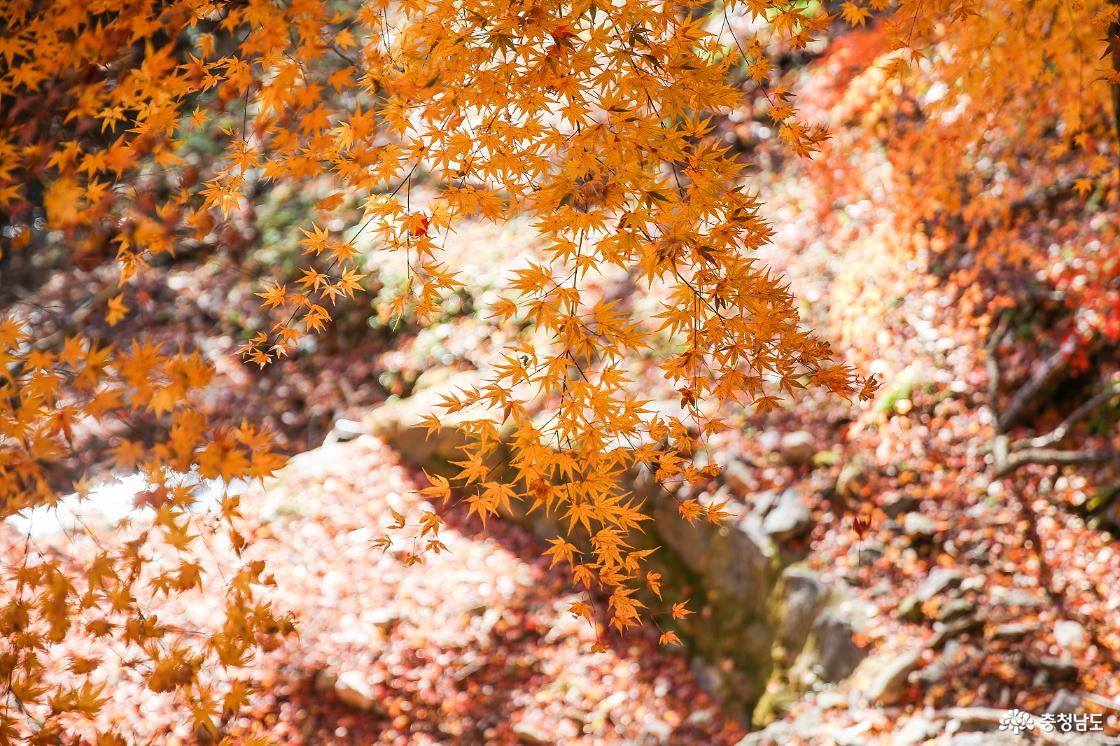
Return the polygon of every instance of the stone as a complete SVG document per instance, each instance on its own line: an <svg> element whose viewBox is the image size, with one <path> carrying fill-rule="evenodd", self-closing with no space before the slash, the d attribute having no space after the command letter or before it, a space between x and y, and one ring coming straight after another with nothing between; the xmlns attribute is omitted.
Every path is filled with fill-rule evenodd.
<svg viewBox="0 0 1120 746"><path fill-rule="evenodd" d="M338 674L334 684L334 692L341 702L350 707L364 711L370 711L376 708L378 703L371 685L365 674L354 670L348 670Z"/></svg>
<svg viewBox="0 0 1120 746"><path fill-rule="evenodd" d="M967 633L980 629L983 625L983 620L975 616L968 616L948 623L938 622L935 626L935 635L929 639L928 646L932 649L938 649L949 641Z"/></svg>
<svg viewBox="0 0 1120 746"><path fill-rule="evenodd" d="M777 634L780 641L787 649L794 651L799 650L804 644L812 628L819 607L825 595L825 587L818 573L808 569L799 567L790 567L785 570L781 579L782 594L784 598L784 609Z"/></svg>
<svg viewBox="0 0 1120 746"><path fill-rule="evenodd" d="M947 746L1021 746L1025 743L1023 739L1010 733L966 732L953 735L947 742Z"/></svg>
<svg viewBox="0 0 1120 746"><path fill-rule="evenodd" d="M887 516L891 518L896 518L903 514L917 510L919 506L919 501L911 496L905 495L901 495L883 504L882 509Z"/></svg>
<svg viewBox="0 0 1120 746"><path fill-rule="evenodd" d="M873 565L880 559L885 556L885 550L882 544L873 540L868 541L857 544L857 561L860 566L867 565Z"/></svg>
<svg viewBox="0 0 1120 746"><path fill-rule="evenodd" d="M356 439L367 432L366 426L361 422L348 419L339 419L333 423L332 428L326 439L327 442L347 442Z"/></svg>
<svg viewBox="0 0 1120 746"><path fill-rule="evenodd" d="M781 440L779 451L781 459L787 465L797 467L811 463L817 450L814 438L809 432L802 430L785 434Z"/></svg>
<svg viewBox="0 0 1120 746"><path fill-rule="evenodd" d="M907 681L911 673L919 667L921 654L919 650L910 650L899 654L883 664L865 691L867 698L873 703L881 705L890 705L897 704L905 698L907 693Z"/></svg>
<svg viewBox="0 0 1120 746"><path fill-rule="evenodd" d="M858 457L854 460L844 465L839 473L835 487L835 491L844 499L850 501L862 498L870 487L871 479L871 466L865 461Z"/></svg>
<svg viewBox="0 0 1120 746"><path fill-rule="evenodd" d="M325 668L319 671L316 675L314 681L314 687L317 692L324 693L328 692L334 689L338 677L336 673L330 669Z"/></svg>
<svg viewBox="0 0 1120 746"><path fill-rule="evenodd" d="M1068 620L1062 620L1055 623L1053 632L1056 641L1059 646L1065 650L1075 652L1084 648L1086 643L1086 633L1084 628L1079 622Z"/></svg>
<svg viewBox="0 0 1120 746"><path fill-rule="evenodd" d="M518 738L519 742L533 746L544 746L555 743L554 739L550 737L544 729L525 722L520 722L513 725L512 730L513 734Z"/></svg>
<svg viewBox="0 0 1120 746"><path fill-rule="evenodd" d="M725 484L729 486L737 495L743 495L751 491L755 487L754 467L741 459L731 457L723 467L721 471L721 476Z"/></svg>
<svg viewBox="0 0 1120 746"><path fill-rule="evenodd" d="M844 616L836 609L828 609L822 613L813 626L812 632L823 679L827 682L837 682L851 674L867 654L854 643L855 630L852 621Z"/></svg>
<svg viewBox="0 0 1120 746"><path fill-rule="evenodd" d="M958 588L964 593L971 592L976 592L984 589L988 581L983 575L975 575L963 580Z"/></svg>
<svg viewBox="0 0 1120 746"><path fill-rule="evenodd" d="M993 639L1006 640L1012 641L1021 640L1039 628L1038 623L1028 622L1020 623L1008 623L997 626L993 631L991 635Z"/></svg>
<svg viewBox="0 0 1120 746"><path fill-rule="evenodd" d="M765 545L765 538L754 534L749 518L743 521L721 528L711 541L706 557L703 562L703 573L710 586L720 592L746 604L762 603L768 595L770 556Z"/></svg>
<svg viewBox="0 0 1120 746"><path fill-rule="evenodd" d="M413 383L412 390L414 394L418 392L444 385L462 372L452 366L435 366L421 371Z"/></svg>
<svg viewBox="0 0 1120 746"><path fill-rule="evenodd" d="M484 410L473 408L449 415L440 410L438 406L445 396L480 384L486 374L482 371L472 370L458 373L429 388L423 389L404 399L391 399L372 410L363 419L362 424L366 432L382 439L410 463L421 466L434 461L445 461L461 458L460 448L469 440L457 426L468 419L491 419L497 424L502 422L502 413L494 408ZM442 427L431 433L423 421L431 414L439 414Z"/></svg>
<svg viewBox="0 0 1120 746"><path fill-rule="evenodd" d="M905 745L922 743L938 734L940 730L938 725L926 718L919 715L909 718L903 727L891 736L891 743Z"/></svg>
<svg viewBox="0 0 1120 746"><path fill-rule="evenodd" d="M1069 714L1076 713L1080 707L1081 703L1081 697L1073 692L1063 688L1058 690L1046 708L1045 712L1049 714Z"/></svg>
<svg viewBox="0 0 1120 746"><path fill-rule="evenodd" d="M1043 605L1041 600L1028 591L1019 589L1008 591L1004 591L997 586L992 593L992 602L1001 606L1028 609L1038 608Z"/></svg>
<svg viewBox="0 0 1120 746"><path fill-rule="evenodd" d="M707 558L716 533L715 529L705 522L690 523L681 517L674 496L660 489L653 497L653 514L655 526L663 543L681 558L686 565L694 571L704 573Z"/></svg>
<svg viewBox="0 0 1120 746"><path fill-rule="evenodd" d="M1039 668L1044 671L1052 682L1070 681L1076 679L1078 674L1078 667L1075 660L1068 658L1062 658L1049 656L1045 656L1038 659L1036 663Z"/></svg>
<svg viewBox="0 0 1120 746"><path fill-rule="evenodd" d="M912 512L906 514L903 523L903 528L906 534L915 539L927 539L932 538L936 531L936 527L933 519L928 516L921 513Z"/></svg>
<svg viewBox="0 0 1120 746"><path fill-rule="evenodd" d="M915 595L910 595L903 598L899 603L897 610L898 617L903 620L914 623L920 622L924 617L924 612L922 611L921 604Z"/></svg>
<svg viewBox="0 0 1120 746"><path fill-rule="evenodd" d="M739 741L735 746L782 746L793 741L794 733L792 726L784 721L776 721L763 729L749 734Z"/></svg>
<svg viewBox="0 0 1120 746"><path fill-rule="evenodd" d="M779 497L776 505L765 517L762 526L764 532L779 541L783 541L802 537L812 531L813 525L810 511L804 504L797 490L785 490Z"/></svg>
<svg viewBox="0 0 1120 746"><path fill-rule="evenodd" d="M974 601L963 599L952 599L940 606L935 617L937 621L946 622L950 622L965 617L970 616L976 611L977 605Z"/></svg>
<svg viewBox="0 0 1120 746"><path fill-rule="evenodd" d="M961 585L963 577L958 571L952 569L938 567L931 571L915 592L917 600L923 603L950 588L955 588Z"/></svg>

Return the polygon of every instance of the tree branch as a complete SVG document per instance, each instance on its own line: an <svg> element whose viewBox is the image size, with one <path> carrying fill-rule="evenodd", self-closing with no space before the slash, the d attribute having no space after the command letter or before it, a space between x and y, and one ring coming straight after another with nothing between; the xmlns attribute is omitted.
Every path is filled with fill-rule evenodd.
<svg viewBox="0 0 1120 746"><path fill-rule="evenodd" d="M1032 465L1054 465L1058 466L1120 462L1120 452L1112 449L1092 450L1064 450L1040 448L1027 448L1015 452L1006 458L1001 465L998 455L996 461L997 466L996 473L997 478L1008 476L1023 466Z"/></svg>
<svg viewBox="0 0 1120 746"><path fill-rule="evenodd" d="M1063 440L1074 426L1095 410L1120 394L1120 381L1112 381L1101 391L1078 407L1055 428L1047 434L1024 440L1018 441L1012 445L1012 451L1020 451L1026 449L1044 449L1057 444Z"/></svg>
<svg viewBox="0 0 1120 746"><path fill-rule="evenodd" d="M1037 398L1057 384L1067 374L1070 361L1079 343L1078 335L1071 335L1062 342L1058 350L1049 356L1010 400L1000 420L1001 427L1006 430L1016 425L1031 408ZM1089 343L1091 347L1096 345L1096 341Z"/></svg>

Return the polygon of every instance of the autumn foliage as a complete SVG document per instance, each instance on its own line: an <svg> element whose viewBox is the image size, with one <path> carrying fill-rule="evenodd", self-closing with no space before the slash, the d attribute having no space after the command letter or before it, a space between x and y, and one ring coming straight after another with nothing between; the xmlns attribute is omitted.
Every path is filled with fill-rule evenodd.
<svg viewBox="0 0 1120 746"><path fill-rule="evenodd" d="M991 257L970 271L1042 259L1016 240L1016 203L1031 196L992 187L1010 173L1048 171L1055 187L1098 198L1116 189L1116 144L1108 102L1120 80L1111 63L1120 6L1100 0L846 2L834 8L782 0L706 3L415 0L331 3L320 0L34 2L4 0L0 46L0 205L5 255L59 251L83 268L116 263L120 287L84 310L113 328L140 309L134 279L199 246L230 241L248 203L271 184L305 185L325 195L303 232L301 265L293 277L280 272L258 291L266 325L243 346L244 363L261 368L293 354L369 284L366 256L385 252L406 268L406 279L377 310L385 319L430 322L463 283L446 261L463 220L501 221L527 212L540 239L538 259L509 269L507 290L489 301L488 312L515 340L493 362L488 382L447 397L429 422L453 414L472 438L452 478L433 477L426 496L464 502L484 523L517 502L558 515L568 532L547 551L582 588L604 592L611 625L620 631L641 623L641 588L659 596L659 578L627 540L647 517L625 488L628 474L646 468L665 484L701 481L719 469L693 460L734 408L770 409L807 386L867 399L876 388L802 325L790 290L752 255L772 237L760 197L743 182L751 164L717 136L720 120L748 99L761 105L791 153L858 173L858 153L881 143L831 143L825 128L802 121L775 59L807 48L837 24L874 28L873 57L850 115L880 132L895 171L901 243L943 231L962 214ZM17 306L0 324L0 506L5 517L83 490L107 468L143 472L152 518L103 537L81 562L37 552L29 536L21 563L2 567L1 738L51 737L99 713L103 661L81 654L83 637L111 637L154 692L176 697L209 732L249 694L231 673L293 630L293 621L263 597L269 570L255 560L206 579L196 556L212 541L240 552L245 545L237 496L224 495L213 513L195 509L202 481L264 480L283 464L266 432L248 418L237 427L208 422L204 406L213 371L202 355L145 338L121 340L76 325L62 336L37 333L37 312ZM146 614L145 598L201 589L222 596L217 632L199 635ZM410 562L441 548L439 516L427 512L417 524L399 515L370 549L406 546ZM635 293L656 297L662 310L648 318L584 291L587 278L611 272L627 277ZM652 355L679 398L676 408L660 407L633 386L633 361ZM721 522L723 505L679 504L685 520ZM68 657L70 677L45 677L47 659ZM111 443L106 456L83 446L92 436ZM595 624L590 598L570 610ZM495 464L498 448L507 449L508 472ZM1119 333L1098 315L1100 334Z"/></svg>

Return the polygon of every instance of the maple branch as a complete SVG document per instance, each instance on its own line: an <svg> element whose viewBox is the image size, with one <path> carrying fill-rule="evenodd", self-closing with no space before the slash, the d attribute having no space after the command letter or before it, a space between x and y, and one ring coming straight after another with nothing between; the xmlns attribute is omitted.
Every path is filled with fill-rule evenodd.
<svg viewBox="0 0 1120 746"><path fill-rule="evenodd" d="M1068 450L1037 448L1027 448L1016 452L1006 457L1000 465L997 453L997 478L1008 476L1022 467L1029 465L1052 465L1061 466L1120 462L1120 451L1111 449L1097 450Z"/></svg>
<svg viewBox="0 0 1120 746"><path fill-rule="evenodd" d="M1120 17L1109 28L1108 44L1111 51L1112 68L1115 73L1120 74ZM1111 87L1115 132L1118 146L1120 144L1120 82L1112 82ZM1120 176L1120 158L1118 158L1117 164L1118 174ZM1112 5L1120 6L1120 0L1113 0Z"/></svg>
<svg viewBox="0 0 1120 746"><path fill-rule="evenodd" d="M998 348L1006 334L1009 325L1010 313L1003 313L994 331L986 344L987 357L986 364L988 375L988 388L989 408L995 422L996 431L999 431L1000 416L998 408L998 392L1001 381L999 368L996 356Z"/></svg>
<svg viewBox="0 0 1120 746"><path fill-rule="evenodd" d="M1000 426L1005 430L1019 423L1040 396L1054 387L1065 377L1069 369L1070 362L1080 342L1078 335L1070 335L1035 371L1028 380L1012 397L999 421ZM1086 352L1091 352L1099 343L1099 339L1095 337L1086 344Z"/></svg>
<svg viewBox="0 0 1120 746"><path fill-rule="evenodd" d="M1075 426L1100 407L1120 394L1120 380L1113 379L1100 391L1080 405L1048 433L1031 438L1012 441L1006 431L1027 409L1041 392L1053 386L1066 372L1077 338L1072 336L1062 344L1058 351L1050 356L1013 398L1007 412L1000 414L997 398L1001 379L997 356L998 348L1006 334L1011 314L1004 313L986 345L987 357L989 407L994 421L994 435L991 450L994 462L996 479L1010 476L1021 468L1030 465L1044 465L1059 466L1120 462L1120 452L1111 448L1071 450L1051 448L1066 438Z"/></svg>
<svg viewBox="0 0 1120 746"><path fill-rule="evenodd" d="M1104 389L1078 407L1049 433L1026 440L1018 441L1010 447L1012 451L1023 451L1027 449L1044 449L1057 444L1065 438L1073 427L1096 409L1112 400L1120 391L1120 381L1114 380L1104 387Z"/></svg>

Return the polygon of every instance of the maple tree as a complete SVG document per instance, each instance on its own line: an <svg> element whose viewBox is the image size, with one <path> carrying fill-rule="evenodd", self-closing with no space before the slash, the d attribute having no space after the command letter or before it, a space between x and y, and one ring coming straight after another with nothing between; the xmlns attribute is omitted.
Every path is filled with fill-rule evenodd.
<svg viewBox="0 0 1120 746"><path fill-rule="evenodd" d="M325 193L303 233L300 276L275 278L258 292L269 321L242 349L247 363L266 367L325 329L339 304L363 291L369 252L399 256L407 277L378 311L387 319L430 322L462 283L445 260L461 222L530 214L541 245L538 258L516 268L489 312L515 339L494 364L489 382L445 398L441 408L472 436L454 478L433 477L427 496L464 501L484 521L519 501L560 516L568 532L548 549L582 587L605 589L611 625L622 631L642 619L641 587L659 596L659 580L626 538L646 517L624 488L627 473L646 466L663 482L699 482L719 470L693 458L734 407L776 408L781 397L811 386L868 399L876 390L802 325L790 290L751 255L771 237L759 196L742 186L747 167L719 137L716 119L756 95L790 151L805 157L827 147L825 129L802 122L772 60L777 51L803 50L836 20L825 7L782 0L725 4L628 2L362 2L55 2L47 8L25 0L6 1L0 50L0 207L6 215L4 255L59 251L81 266L115 262L120 288L94 302L110 328L136 312L135 279L195 245L231 240L242 210L269 184L303 184ZM207 672L238 667L293 628L291 620L259 598L268 569L250 561L225 580L224 624L203 638L145 615L142 597L204 587L193 552L210 539L243 548L237 497L226 494L213 516L193 512L201 480L264 479L282 464L266 433L248 421L235 428L208 423L202 408L212 369L198 352L168 349L147 338L114 343L74 328L62 338L38 337L34 310L19 310L0 325L0 495L4 515L54 503L104 466L141 471L148 482L141 499L155 514L78 566L27 549L22 564L4 568L4 737L51 736L75 713L95 718L102 695L93 676L102 662L73 654L74 681L43 681L44 659L82 635L118 635L152 690L182 698L205 731L248 694ZM833 9L850 26L879 24L865 98L852 115L877 118L921 92L929 107L909 124L892 118L887 138L898 162L899 236L915 242L943 215L966 213L996 263L1013 257L1016 194L996 189L1005 169L1037 168L1037 142L1054 141L1046 156L1082 195L1115 189L1113 122L1105 106L1120 78L1100 52L1115 44L1119 7L1110 3L875 2ZM613 271L661 301L661 312L647 319L586 292L587 278ZM438 515L428 512L416 521L400 514L378 546L410 545L409 562L440 548ZM680 400L675 410L648 401L632 384L632 361L652 350ZM725 519L724 505L684 500L679 513L687 521ZM112 464L101 463L81 446L91 432L113 439ZM209 140L204 160L189 145L199 137ZM589 602L570 609L595 624ZM508 474L495 459L505 449Z"/></svg>

